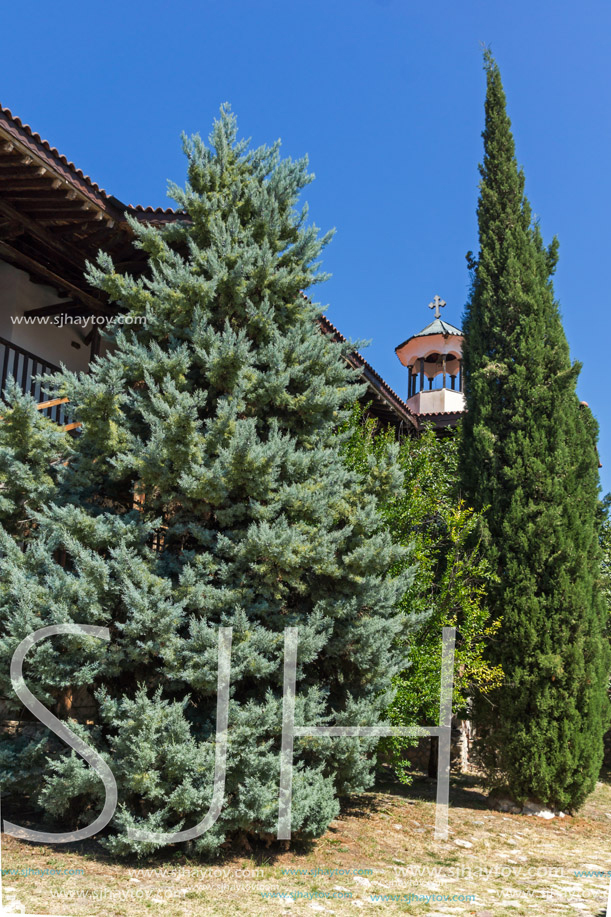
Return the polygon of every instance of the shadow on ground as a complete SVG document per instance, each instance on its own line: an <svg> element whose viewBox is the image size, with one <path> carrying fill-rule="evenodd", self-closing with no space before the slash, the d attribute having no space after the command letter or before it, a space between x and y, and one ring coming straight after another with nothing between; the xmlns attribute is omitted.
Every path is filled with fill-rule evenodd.
<svg viewBox="0 0 611 917"><path fill-rule="evenodd" d="M278 841L272 836L264 840L243 834L232 839L215 859L204 858L183 848L176 850L168 848L137 861L136 865L148 869L160 866L176 868L197 863L219 867L238 858L246 858L256 866L273 865L289 850L288 842ZM399 783L390 767L384 765L378 769L375 784L369 792L342 799L340 816L368 818L384 809L393 798L406 802L433 802L436 796L436 780L414 773L411 785ZM2 799L2 814L7 820L27 828L59 832L79 827L76 823L70 826L64 821L51 822L47 819L41 821L40 815L27 799L17 802L13 799ZM452 807L467 805L473 808L485 808L485 797L478 790L477 780L463 775L452 777L450 795ZM103 839L105 831L99 837L77 844L70 844L70 851L102 864L122 862L116 856L109 854L99 840ZM295 838L290 842L290 852L298 856L305 856L312 852L317 840ZM332 836L340 830L332 825L327 832ZM50 849L61 849L64 845L48 845Z"/></svg>

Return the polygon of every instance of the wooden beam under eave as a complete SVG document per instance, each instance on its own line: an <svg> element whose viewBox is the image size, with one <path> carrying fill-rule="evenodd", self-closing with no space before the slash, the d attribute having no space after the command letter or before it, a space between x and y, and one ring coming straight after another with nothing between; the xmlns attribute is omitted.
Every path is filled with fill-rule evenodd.
<svg viewBox="0 0 611 917"><path fill-rule="evenodd" d="M21 212L7 202L0 199L0 215L4 216L11 222L17 223L24 227L30 234L34 238L48 246L51 250L56 252L62 256L77 269L82 272L84 267L84 260L71 250L59 239L53 233L49 232L29 216Z"/></svg>
<svg viewBox="0 0 611 917"><path fill-rule="evenodd" d="M41 177L45 174L45 170L32 170L23 166L19 167L11 166L10 168L6 167L3 168L0 161L0 181L7 183L15 181L38 180L37 176L40 175Z"/></svg>
<svg viewBox="0 0 611 917"><path fill-rule="evenodd" d="M95 312L103 311L107 308L104 303L66 279L61 277L40 263L4 242L0 241L0 257L37 276L43 278L45 282L59 290L64 290L80 302L88 306Z"/></svg>
<svg viewBox="0 0 611 917"><path fill-rule="evenodd" d="M99 356L101 348L101 339L99 331L99 327L95 326L89 342L90 344L90 364L97 357Z"/></svg>
<svg viewBox="0 0 611 917"><path fill-rule="evenodd" d="M73 315L77 311L83 312L85 307L80 303L73 300L68 300L45 306L27 310L23 313L26 318L35 317L52 316L64 313Z"/></svg>
<svg viewBox="0 0 611 917"><path fill-rule="evenodd" d="M0 191L10 197L22 201L42 201L45 207L50 202L66 205L69 201L73 207L80 205L87 209L87 204L77 200L76 194L73 191L71 196L69 190L60 188L54 189L48 184L41 184L41 180L33 183L17 183L15 179L3 183L0 175ZM33 187L24 187L25 184L33 185Z"/></svg>
<svg viewBox="0 0 611 917"><path fill-rule="evenodd" d="M53 184L48 177L42 176L40 178L24 177L5 177L0 171L0 193L11 193L17 191L22 192L22 191L53 192Z"/></svg>
<svg viewBox="0 0 611 917"><path fill-rule="evenodd" d="M94 228L92 232L83 237L80 244L88 246L94 246L98 249L110 250L120 238L126 238L126 242L131 238L127 235L129 231L126 227L126 223L115 227L104 226L104 228Z"/></svg>
<svg viewBox="0 0 611 917"><path fill-rule="evenodd" d="M87 212L89 208L85 202L75 201L61 198L58 193L53 193L50 198L35 195L25 200L17 193L15 196L19 204L28 208L29 214L33 211L37 213L51 213L60 216L65 212L70 213L83 213ZM6 196L12 198L12 193Z"/></svg>
<svg viewBox="0 0 611 917"><path fill-rule="evenodd" d="M32 172L23 161L23 157L19 156L12 156L10 157L0 157L0 170L3 174L10 170L17 170L31 174Z"/></svg>
<svg viewBox="0 0 611 917"><path fill-rule="evenodd" d="M19 163L19 157L34 169L41 167L46 168L53 177L61 180L75 190L81 199L90 201L92 206L99 207L116 220L122 208L112 201L87 178L76 171L73 165L69 164L33 136L27 135L17 127L4 111L0 111L0 142L4 140L14 143L14 151L0 156L0 167L12 157Z"/></svg>
<svg viewBox="0 0 611 917"><path fill-rule="evenodd" d="M14 222L8 221L6 222L0 223L0 240L9 240L17 238L24 233L24 228L21 224Z"/></svg>
<svg viewBox="0 0 611 917"><path fill-rule="evenodd" d="M80 223L84 225L96 222L101 217L89 215L85 210L79 213L62 213L56 212L55 214L47 213L38 215L37 213L31 211L28 215L37 222L44 226L51 226L55 227L59 230L65 229L74 232L74 227L63 226L58 224L65 223L72 223L70 224Z"/></svg>

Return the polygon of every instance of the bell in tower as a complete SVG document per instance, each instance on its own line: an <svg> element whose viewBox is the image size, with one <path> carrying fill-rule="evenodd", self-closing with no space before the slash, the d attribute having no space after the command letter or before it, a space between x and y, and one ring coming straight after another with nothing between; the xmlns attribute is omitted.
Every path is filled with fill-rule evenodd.
<svg viewBox="0 0 611 917"><path fill-rule="evenodd" d="M396 348L398 358L408 371L407 405L414 414L440 427L454 425L465 410L462 367L462 331L442 319L440 311L447 304L436 295L428 307L435 310L433 321L421 331L406 340Z"/></svg>

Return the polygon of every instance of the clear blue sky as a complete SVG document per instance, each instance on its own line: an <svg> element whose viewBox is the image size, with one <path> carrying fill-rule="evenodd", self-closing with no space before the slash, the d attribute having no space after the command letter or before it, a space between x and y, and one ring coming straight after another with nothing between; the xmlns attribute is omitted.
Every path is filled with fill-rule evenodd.
<svg viewBox="0 0 611 917"><path fill-rule="evenodd" d="M406 372L395 358L394 347L429 321L428 302L436 292L448 302L444 317L459 325L467 293L466 250L477 249L475 214L485 83L479 43L488 43L500 64L528 195L546 238L560 236L560 261L555 284L573 357L585 363L578 389L600 421L603 490L611 490L611 438L607 339L611 330L609 264L611 60L611 5L605 0L531 0L418 3L407 0L213 0L66 2L56 5L36 1L3 5L0 100L109 192L125 202L167 206L166 179L184 181L185 165L180 142L180 131L207 133L222 101L231 102L243 133L258 144L282 138L284 152L294 157L307 153L317 180L306 190L312 219L322 228L338 229L323 263L334 278L316 291L332 321L349 337L373 339L365 355L402 397L406 394Z"/></svg>

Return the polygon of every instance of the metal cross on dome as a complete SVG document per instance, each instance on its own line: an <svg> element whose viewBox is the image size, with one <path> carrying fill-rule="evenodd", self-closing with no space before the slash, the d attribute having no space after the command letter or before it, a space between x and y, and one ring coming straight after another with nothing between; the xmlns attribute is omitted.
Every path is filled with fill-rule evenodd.
<svg viewBox="0 0 611 917"><path fill-rule="evenodd" d="M440 318L440 308L446 307L446 302L441 299L438 295L435 295L432 302L427 306L430 308L435 310L434 318Z"/></svg>

